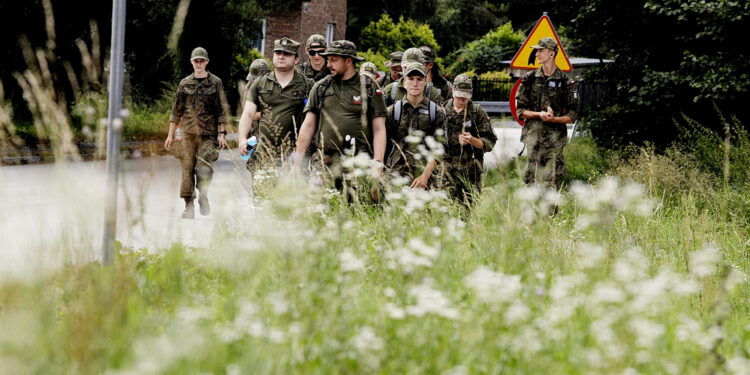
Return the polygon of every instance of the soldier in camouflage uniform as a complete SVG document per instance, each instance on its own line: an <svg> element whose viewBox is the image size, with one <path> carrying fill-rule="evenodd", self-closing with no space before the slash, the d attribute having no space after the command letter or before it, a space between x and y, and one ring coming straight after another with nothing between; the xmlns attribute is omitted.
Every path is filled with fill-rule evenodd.
<svg viewBox="0 0 750 375"><path fill-rule="evenodd" d="M525 74L521 85L516 95L518 117L526 119L521 139L527 147L528 160L523 177L525 184L542 183L551 188L559 189L565 175L563 149L567 141L567 124L575 122L577 117L578 97L575 84L567 74L558 69L554 61L559 47L553 38L544 37L534 46L536 57L542 65L539 69Z"/></svg>
<svg viewBox="0 0 750 375"><path fill-rule="evenodd" d="M388 158L387 165L394 171L404 176L409 176L412 180L411 187L426 189L430 182L430 178L437 164L437 160L426 160L426 155L419 155L418 145L423 145L426 149L430 148L427 137L444 139L441 134L445 134L445 123L446 119L445 110L437 104L424 96L424 91L427 84L427 74L423 64L419 62L412 62L404 65L404 85L408 91L406 96L388 108L387 119L388 136L392 139L393 147ZM407 136L421 135L423 139L418 143L409 142Z"/></svg>
<svg viewBox="0 0 750 375"><path fill-rule="evenodd" d="M306 77L311 79L315 82L319 81L330 74L330 70L327 66L325 58L321 53L325 52L327 45L326 39L324 36L317 34L313 34L308 39L306 43L306 51L308 55L308 60L298 65L297 70Z"/></svg>
<svg viewBox="0 0 750 375"><path fill-rule="evenodd" d="M339 189L342 187L343 179L340 162L341 155L347 152L353 153L366 152L382 164L385 151L386 137L385 121L386 109L382 93L371 79L363 75L358 74L354 64L365 59L357 56L355 43L344 40L339 40L331 43L324 54L327 60L331 74L315 84L310 92L310 98L304 111L306 115L297 142L297 147L293 156L299 164L314 139L318 149L313 156L313 162L325 166Z"/></svg>
<svg viewBox="0 0 750 375"><path fill-rule="evenodd" d="M385 100L387 106L393 105L397 101L402 99L406 96L407 90L403 84L403 77L389 84L383 89ZM404 53L402 59L402 70L406 64L413 62L418 62L424 64L424 56L422 51L418 48L408 48ZM441 96L433 86L429 84L425 88L425 96L429 99L441 105Z"/></svg>
<svg viewBox="0 0 750 375"><path fill-rule="evenodd" d="M242 109L244 112L244 102L249 94L250 88L255 80L268 73L269 69L268 62L267 64L266 60L261 58L253 61L250 66L249 72L246 78L247 82L245 86L245 91L242 97ZM250 135L254 135L259 126L260 112L256 112L252 122L252 129Z"/></svg>
<svg viewBox="0 0 750 375"><path fill-rule="evenodd" d="M228 107L221 79L205 70L209 61L207 52L204 48L198 47L192 51L190 60L194 70L193 74L181 80L176 93L170 118L168 135L165 142L165 148L172 149L175 131L179 125L183 134L182 139L178 144L181 149L179 156L182 167L182 179L180 191L180 197L184 199L186 206L181 218L194 219L194 211L195 187L200 191L199 201L201 215L210 215L210 209L207 192L213 175L212 163L218 159L219 149L228 147L225 141Z"/></svg>
<svg viewBox="0 0 750 375"><path fill-rule="evenodd" d="M381 87L385 87L389 84L396 81L401 77L402 69L401 64L403 55L403 51L392 52L389 56L389 60L385 62L385 66L389 68L390 72L379 79L378 83Z"/></svg>
<svg viewBox="0 0 750 375"><path fill-rule="evenodd" d="M470 205L474 198L473 194L481 191L484 153L491 151L498 139L492 129L490 119L485 110L478 104L472 102L472 80L468 75L460 74L454 81L452 93L453 97L445 106L446 113L447 145L442 165L444 169L444 182L452 197Z"/></svg>
<svg viewBox="0 0 750 375"><path fill-rule="evenodd" d="M274 46L273 71L257 79L251 86L245 99L245 107L240 119L238 139L240 151L243 155L247 153L247 136L251 129L251 122L257 111L262 113L257 134L258 142L255 152L250 161L250 167L252 171L258 164L278 163L283 155L288 155L293 149L302 119L302 111L306 103L309 92L313 85L313 81L305 77L294 69L298 56L299 43L285 37L275 41Z"/></svg>
<svg viewBox="0 0 750 375"><path fill-rule="evenodd" d="M425 61L425 67L428 73L428 81L438 92L441 98L441 103L443 105L453 98L451 85L441 74L440 69L435 59L434 51L429 46L421 46L420 49L423 53Z"/></svg>
<svg viewBox="0 0 750 375"><path fill-rule="evenodd" d="M377 82L380 76L378 72L375 64L371 62L365 62L360 66L359 73L364 74L372 80L376 84L378 89L382 88Z"/></svg>

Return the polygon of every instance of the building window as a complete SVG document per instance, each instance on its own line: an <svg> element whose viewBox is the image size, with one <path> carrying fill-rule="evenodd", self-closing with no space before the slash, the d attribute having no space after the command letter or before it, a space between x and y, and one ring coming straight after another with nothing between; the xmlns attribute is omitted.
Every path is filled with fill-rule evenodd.
<svg viewBox="0 0 750 375"><path fill-rule="evenodd" d="M327 24L326 35L326 39L328 43L331 43L334 39L335 28L336 24L334 23L329 23Z"/></svg>
<svg viewBox="0 0 750 375"><path fill-rule="evenodd" d="M263 19L258 22L256 32L257 39L252 40L250 43L250 47L258 50L262 54L264 54L265 43L266 33L266 19Z"/></svg>

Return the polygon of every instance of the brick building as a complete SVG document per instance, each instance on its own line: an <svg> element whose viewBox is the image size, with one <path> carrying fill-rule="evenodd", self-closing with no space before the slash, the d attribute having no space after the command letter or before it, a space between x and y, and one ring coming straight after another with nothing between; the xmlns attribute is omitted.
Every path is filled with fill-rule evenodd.
<svg viewBox="0 0 750 375"><path fill-rule="evenodd" d="M273 11L262 22L263 39L257 43L256 48L260 49L267 58L272 58L274 40L287 36L301 43L300 54L300 60L304 61L307 57L304 47L304 43L311 34L320 34L326 37L329 42L345 38L347 15L347 0L313 0L309 1L292 1L288 8L282 11Z"/></svg>

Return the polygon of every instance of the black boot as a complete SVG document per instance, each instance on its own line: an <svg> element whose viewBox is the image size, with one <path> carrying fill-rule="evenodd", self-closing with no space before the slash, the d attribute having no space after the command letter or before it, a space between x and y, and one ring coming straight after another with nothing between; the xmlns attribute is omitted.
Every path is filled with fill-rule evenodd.
<svg viewBox="0 0 750 375"><path fill-rule="evenodd" d="M182 219L194 219L195 216L193 199L185 198L185 203L186 203L184 212L182 214Z"/></svg>

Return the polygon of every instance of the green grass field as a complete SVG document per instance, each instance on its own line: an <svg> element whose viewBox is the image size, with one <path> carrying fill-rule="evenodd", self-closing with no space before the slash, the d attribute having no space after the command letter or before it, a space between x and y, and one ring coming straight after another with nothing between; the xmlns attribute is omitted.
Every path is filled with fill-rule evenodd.
<svg viewBox="0 0 750 375"><path fill-rule="evenodd" d="M746 276L750 267L747 202L745 191L685 185L686 171L669 175L676 161L644 152L653 162L595 164L579 155L599 155L591 142L581 141L568 147L569 167L579 178L588 173L591 184L572 182L559 194L522 186L515 163L490 172L483 196L469 213L439 193L393 189L380 206L342 204L338 196L285 178L269 177L257 185L257 207L245 217L225 218L208 248L121 249L113 267L77 263L52 274L23 281L5 280L0 285L0 374L323 374L346 373L417 374L748 374L750 370L750 297ZM555 204L560 204L557 216L548 215Z"/></svg>

